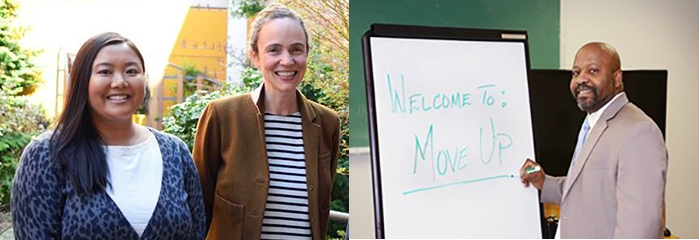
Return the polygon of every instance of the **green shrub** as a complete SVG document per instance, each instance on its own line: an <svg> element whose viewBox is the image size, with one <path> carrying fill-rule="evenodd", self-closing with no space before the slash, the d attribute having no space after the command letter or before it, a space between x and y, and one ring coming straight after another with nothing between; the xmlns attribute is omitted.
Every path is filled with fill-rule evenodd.
<svg viewBox="0 0 700 240"><path fill-rule="evenodd" d="M204 109L209 102L218 98L232 95L236 93L242 93L250 91L250 89L246 87L230 87L226 84L221 90L210 93L203 91L197 92L187 97L183 103L177 104L170 107L170 111L167 116L163 119L164 131L172 134L183 140L188 146L190 150L193 150L195 133L198 121Z"/></svg>
<svg viewBox="0 0 700 240"><path fill-rule="evenodd" d="M349 212L348 202L349 192L349 174L341 173L340 171L341 167L339 160L338 172L335 179L333 189L331 201L330 205L332 210L347 213ZM346 223L344 223L333 221L329 221L328 225L327 236L331 238L338 238L343 239L345 234L346 227Z"/></svg>
<svg viewBox="0 0 700 240"><path fill-rule="evenodd" d="M31 140L30 134L20 133L8 133L0 138L0 202L3 207L10 203L10 198L12 182L19 159L23 149Z"/></svg>
<svg viewBox="0 0 700 240"><path fill-rule="evenodd" d="M40 81L40 72L38 67L31 61L39 52L22 48L19 44L19 40L23 37L26 29L16 27L13 23L16 17L17 4L10 0L0 0L0 91L7 95L26 95L32 93Z"/></svg>
<svg viewBox="0 0 700 240"><path fill-rule="evenodd" d="M194 139L196 127L201 114L208 102L219 97L219 92L213 92L215 93L204 95L201 93L196 93L186 98L184 102L170 107L170 113L163 119L164 131L172 134L180 138L187 144L189 149L193 149Z"/></svg>
<svg viewBox="0 0 700 240"><path fill-rule="evenodd" d="M17 165L24 147L30 142L31 138L41 133L49 124L43 109L36 105L32 104L22 97L4 96L0 95L0 195L0 204L5 207L10 201L11 185Z"/></svg>
<svg viewBox="0 0 700 240"><path fill-rule="evenodd" d="M206 105L211 101L219 98L236 94L249 92L258 87L262 80L262 75L256 70L252 68L246 68L241 75L243 86L236 86L229 84L224 84L220 90L209 93L202 91L196 92L186 98L184 102L171 106L170 111L163 120L164 131L172 134L183 140L188 146L191 151L193 149L195 133L198 121Z"/></svg>
<svg viewBox="0 0 700 240"><path fill-rule="evenodd" d="M13 0L0 0L0 205L5 211L10 201L11 186L17 164L24 148L30 141L32 137L42 132L48 124L44 110L38 106L30 103L23 97L17 97L30 94L35 90L40 80L40 69L31 61L39 52L22 48L19 44L19 40L24 36L25 30L13 23L16 18L16 11L18 6Z"/></svg>
<svg viewBox="0 0 700 240"><path fill-rule="evenodd" d="M234 4L237 2L238 6L238 8L234 11L231 13L235 16L240 17L250 18L256 15L256 14L264 9L265 5L259 1L257 0L233 0Z"/></svg>

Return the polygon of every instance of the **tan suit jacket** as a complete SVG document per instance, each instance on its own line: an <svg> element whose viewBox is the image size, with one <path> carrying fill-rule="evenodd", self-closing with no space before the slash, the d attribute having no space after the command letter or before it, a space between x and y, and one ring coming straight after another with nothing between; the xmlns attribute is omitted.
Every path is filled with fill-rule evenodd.
<svg viewBox="0 0 700 240"><path fill-rule="evenodd" d="M269 171L264 131L264 92L261 87L251 93L222 98L208 104L199 121L196 134L193 155L201 181L208 226L207 239L260 239L263 217L267 198L269 183ZM339 119L336 113L328 108L308 100L297 90L298 107L302 116L302 130L306 164L310 222L314 239L324 239L329 213L329 206L339 153L339 136L340 130Z"/></svg>
<svg viewBox="0 0 700 240"><path fill-rule="evenodd" d="M541 195L542 202L560 204L561 208L560 224L561 238L661 238L663 229L662 216L667 167L667 152L662 134L657 125L640 109L628 101L627 96L623 93L611 103L591 130L578 157L579 164L572 169L567 177L558 177L546 176ZM572 178L567 183L566 178Z"/></svg>

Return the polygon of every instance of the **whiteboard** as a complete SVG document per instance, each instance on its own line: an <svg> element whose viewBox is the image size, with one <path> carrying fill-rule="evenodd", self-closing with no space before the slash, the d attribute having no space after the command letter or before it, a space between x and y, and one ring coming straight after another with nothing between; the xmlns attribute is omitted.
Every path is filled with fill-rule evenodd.
<svg viewBox="0 0 700 240"><path fill-rule="evenodd" d="M517 173L527 157L535 159L527 80L527 55L524 41L483 41L426 39L383 37L369 37L371 77L368 95L371 115L372 143L379 169L375 169L375 184L381 191L375 193L381 205L381 218L384 237L389 238L541 238L540 211L537 191L534 187L524 188Z"/></svg>

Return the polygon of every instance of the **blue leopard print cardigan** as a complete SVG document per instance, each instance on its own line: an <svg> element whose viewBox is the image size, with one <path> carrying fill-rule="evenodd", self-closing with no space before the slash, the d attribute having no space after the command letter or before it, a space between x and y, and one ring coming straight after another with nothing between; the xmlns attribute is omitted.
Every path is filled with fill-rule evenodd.
<svg viewBox="0 0 700 240"><path fill-rule="evenodd" d="M76 191L64 176L58 162L50 160L48 146L51 133L47 132L41 135L25 148L14 179L11 197L11 208L15 238L20 240L25 239L139 239L138 235L106 192L80 198ZM205 216L201 188L196 169L187 147L179 138L151 129L157 139L163 159L163 173L161 191L153 214L140 239L203 239L205 228Z"/></svg>

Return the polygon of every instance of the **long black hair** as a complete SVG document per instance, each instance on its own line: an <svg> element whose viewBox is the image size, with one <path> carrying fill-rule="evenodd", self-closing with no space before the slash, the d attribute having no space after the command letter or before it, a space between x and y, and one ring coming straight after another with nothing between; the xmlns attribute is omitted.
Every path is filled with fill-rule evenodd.
<svg viewBox="0 0 700 240"><path fill-rule="evenodd" d="M56 128L51 137L52 147L51 151L53 159L59 162L67 179L80 196L104 192L108 184L108 167L102 139L92 120L91 111L88 102L88 87L92 72L92 66L97 55L102 48L106 46L125 43L137 53L145 72L145 65L141 53L131 41L116 33L108 32L93 36L83 44L76 56L70 72L68 92L65 99L65 104L62 112L56 123Z"/></svg>

